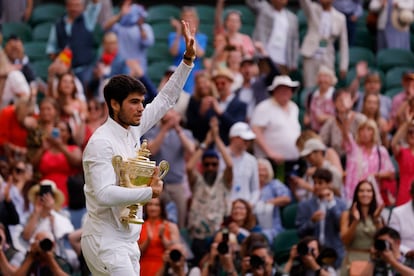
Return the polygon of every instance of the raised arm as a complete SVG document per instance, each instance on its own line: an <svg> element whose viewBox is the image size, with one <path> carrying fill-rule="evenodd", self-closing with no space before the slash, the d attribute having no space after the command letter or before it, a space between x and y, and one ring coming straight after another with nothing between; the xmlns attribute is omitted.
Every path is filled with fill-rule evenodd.
<svg viewBox="0 0 414 276"><path fill-rule="evenodd" d="M231 189L233 180L233 162L231 157L228 152L226 147L220 137L219 132L218 121L216 117L213 117L210 122L212 132L215 144L223 159L226 166L224 172L223 177L226 185L228 189Z"/></svg>

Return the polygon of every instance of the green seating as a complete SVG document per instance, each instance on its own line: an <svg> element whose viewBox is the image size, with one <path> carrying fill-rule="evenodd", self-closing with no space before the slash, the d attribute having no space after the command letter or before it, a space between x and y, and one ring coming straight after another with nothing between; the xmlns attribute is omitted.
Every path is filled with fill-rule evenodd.
<svg viewBox="0 0 414 276"><path fill-rule="evenodd" d="M149 63L172 60L172 58L169 52L168 45L167 43L163 43L159 42L160 43L156 43L147 50L147 55L148 63Z"/></svg>
<svg viewBox="0 0 414 276"><path fill-rule="evenodd" d="M46 42L49 39L50 31L52 27L53 23L49 22L46 22L36 25L33 31L33 40L38 41L42 41Z"/></svg>
<svg viewBox="0 0 414 276"><path fill-rule="evenodd" d="M389 89L385 91L384 95L385 95L392 99L394 96L403 91L403 87L395 87L390 89Z"/></svg>
<svg viewBox="0 0 414 276"><path fill-rule="evenodd" d="M411 52L407 50L401 49L382 49L384 50L380 50L377 54L377 65L383 72L387 72L389 70L394 67L409 67L413 66L414 62L414 54Z"/></svg>
<svg viewBox="0 0 414 276"><path fill-rule="evenodd" d="M367 62L369 66L374 67L376 62L374 53L369 49L361 47L350 47L349 50L349 68L353 68L358 62L363 60Z"/></svg>
<svg viewBox="0 0 414 276"><path fill-rule="evenodd" d="M65 8L64 5L51 3L47 3L49 4L44 4L36 5L34 8L29 22L33 26L35 26L41 23L48 22L55 22L59 17L63 16L65 12Z"/></svg>
<svg viewBox="0 0 414 276"><path fill-rule="evenodd" d="M376 42L375 38L368 30L365 26L363 27L358 27L356 28L356 32L354 46L362 47L364 48L371 49L375 49L376 47Z"/></svg>
<svg viewBox="0 0 414 276"><path fill-rule="evenodd" d="M170 33L175 31L172 26L168 23L158 23L152 25L153 30L155 39L157 42L161 41L165 43L168 43L168 38Z"/></svg>
<svg viewBox="0 0 414 276"><path fill-rule="evenodd" d="M240 31L242 33L249 35L251 37L253 33L255 25L254 27L254 25L246 24L244 23L241 28Z"/></svg>
<svg viewBox="0 0 414 276"><path fill-rule="evenodd" d="M200 23L200 25L203 24L214 24L215 12L215 7L211 5L204 5L198 4L200 5L195 5L195 7L197 11Z"/></svg>
<svg viewBox="0 0 414 276"><path fill-rule="evenodd" d="M204 34L208 36L209 42L210 40L213 41L214 39L214 24L212 23L201 23L198 28L199 32Z"/></svg>
<svg viewBox="0 0 414 276"><path fill-rule="evenodd" d="M293 203L289 205L288 205L283 208L282 215L282 224L285 229L293 229L295 228L295 224L297 209L298 206L297 203Z"/></svg>
<svg viewBox="0 0 414 276"><path fill-rule="evenodd" d="M245 5L240 5L235 4L225 7L224 11L224 15L227 15L228 12L232 10L236 10L240 11L242 15L241 20L242 18L242 25L246 25L244 24L251 25L255 26L255 14Z"/></svg>
<svg viewBox="0 0 414 276"><path fill-rule="evenodd" d="M155 85L156 87L159 84L166 70L171 64L171 63L167 61L161 61L159 62L149 63L147 71L147 74L148 76Z"/></svg>
<svg viewBox="0 0 414 276"><path fill-rule="evenodd" d="M297 230L293 229L289 230L286 230L280 233L274 238L272 247L274 255L274 259L277 264L280 265L284 264L289 258L291 247L299 242L299 238L297 232Z"/></svg>
<svg viewBox="0 0 414 276"><path fill-rule="evenodd" d="M28 59L32 62L40 60L44 60L48 59L48 57L46 53L46 42L33 41L32 42L28 42L24 44L24 46L25 54L30 58Z"/></svg>
<svg viewBox="0 0 414 276"><path fill-rule="evenodd" d="M162 4L158 5L155 5L148 8L148 13L147 22L151 24L160 23L169 23L171 18L174 18L179 19L180 17L180 9L177 7L173 5L167 4Z"/></svg>
<svg viewBox="0 0 414 276"><path fill-rule="evenodd" d="M296 14L298 19L299 27L299 31L301 32L302 30L306 30L307 28L307 19L302 9L299 9Z"/></svg>
<svg viewBox="0 0 414 276"><path fill-rule="evenodd" d="M390 69L386 74L385 78L386 80L386 90L388 90L395 87L400 87L402 84L402 78L403 74L407 71L413 71L414 73L414 67L397 67Z"/></svg>
<svg viewBox="0 0 414 276"><path fill-rule="evenodd" d="M32 39L32 32L31 28L27 23L21 22L7 22L2 24L2 31L4 39L5 40L11 35L16 35L24 42L31 41Z"/></svg>
<svg viewBox="0 0 414 276"><path fill-rule="evenodd" d="M51 61L49 60L39 60L32 63L31 64L33 70L36 76L40 77L42 80L47 81L48 73L48 68L51 63Z"/></svg>

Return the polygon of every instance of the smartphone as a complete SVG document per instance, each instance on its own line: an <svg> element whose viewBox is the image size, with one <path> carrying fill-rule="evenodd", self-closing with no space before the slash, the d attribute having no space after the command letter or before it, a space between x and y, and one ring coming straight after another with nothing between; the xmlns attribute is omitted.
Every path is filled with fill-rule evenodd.
<svg viewBox="0 0 414 276"><path fill-rule="evenodd" d="M55 138L59 138L60 134L60 132L59 128L53 128L51 134L52 137Z"/></svg>
<svg viewBox="0 0 414 276"><path fill-rule="evenodd" d="M51 185L42 185L40 186L39 195L42 196L46 194L49 193L51 194L52 193L52 189Z"/></svg>

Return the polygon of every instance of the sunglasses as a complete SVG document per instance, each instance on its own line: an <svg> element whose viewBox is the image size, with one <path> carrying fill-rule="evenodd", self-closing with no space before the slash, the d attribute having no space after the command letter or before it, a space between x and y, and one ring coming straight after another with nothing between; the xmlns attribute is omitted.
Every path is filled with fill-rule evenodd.
<svg viewBox="0 0 414 276"><path fill-rule="evenodd" d="M218 162L204 162L203 165L205 167L214 167L214 168L218 166Z"/></svg>

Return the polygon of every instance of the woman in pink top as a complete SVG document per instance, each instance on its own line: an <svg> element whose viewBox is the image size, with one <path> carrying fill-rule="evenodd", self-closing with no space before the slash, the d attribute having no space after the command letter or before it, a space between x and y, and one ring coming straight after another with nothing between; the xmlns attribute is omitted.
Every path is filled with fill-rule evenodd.
<svg viewBox="0 0 414 276"><path fill-rule="evenodd" d="M342 131L345 149L347 154L346 167L345 194L347 202L350 203L352 199L356 185L359 181L367 179L373 182L376 191L378 203L382 205L383 201L379 192L379 184L381 179L393 179L395 171L388 152L386 148L379 144L378 137L378 129L375 121L368 119L359 123L355 139L350 135L347 127L348 123L346 122L343 124Z"/></svg>
<svg viewBox="0 0 414 276"><path fill-rule="evenodd" d="M243 56L253 56L255 52L255 48L251 38L247 35L239 32L242 25L241 14L239 11L235 10L228 11L225 17L223 23L222 17L223 9L225 0L218 0L216 5L215 22L215 33L219 33L224 31L227 35L230 44L234 46L242 52Z"/></svg>

